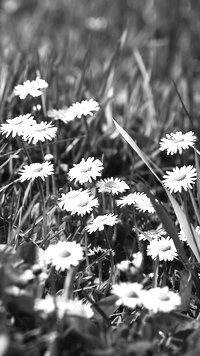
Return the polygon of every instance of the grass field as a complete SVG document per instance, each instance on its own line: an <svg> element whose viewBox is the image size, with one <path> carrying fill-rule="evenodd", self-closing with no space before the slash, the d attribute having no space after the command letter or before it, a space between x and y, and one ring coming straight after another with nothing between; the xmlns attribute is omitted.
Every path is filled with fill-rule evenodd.
<svg viewBox="0 0 200 356"><path fill-rule="evenodd" d="M1 0L0 8L0 212L0 356L137 356L170 355L197 356L200 352L199 332L200 284L200 167L199 159L200 65L200 5L195 0L81 0L28 0Z"/></svg>

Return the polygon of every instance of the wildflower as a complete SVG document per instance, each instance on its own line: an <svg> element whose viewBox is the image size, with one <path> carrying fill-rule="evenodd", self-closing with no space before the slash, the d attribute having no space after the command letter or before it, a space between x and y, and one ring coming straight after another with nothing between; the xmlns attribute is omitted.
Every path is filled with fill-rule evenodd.
<svg viewBox="0 0 200 356"><path fill-rule="evenodd" d="M18 134L19 136L23 135L23 132L26 127L29 129L31 125L32 126L36 124L36 122L31 114L24 114L26 115L21 115L12 119L8 119L7 122L7 123L1 125L0 130L0 131L8 137L11 133L12 135L12 137L16 137Z"/></svg>
<svg viewBox="0 0 200 356"><path fill-rule="evenodd" d="M170 193L175 192L181 192L183 188L183 190L187 191L187 190L192 188L192 186L196 180L197 179L197 175L196 170L192 165L186 166L184 164L184 166L180 168L176 167L171 171L167 171L165 176L164 174L163 179L164 177L163 183L166 188L170 190Z"/></svg>
<svg viewBox="0 0 200 356"><path fill-rule="evenodd" d="M45 142L45 140L51 140L55 137L57 130L57 128L53 126L52 127L52 123L42 122L38 124L36 124L34 125L29 128L25 128L23 134L23 139L29 143L32 141L33 144L36 144L38 141Z"/></svg>
<svg viewBox="0 0 200 356"><path fill-rule="evenodd" d="M72 105L70 108L65 107L61 109L57 110L56 109L52 109L47 111L47 116L53 119L54 120L60 120L64 122L66 124L71 121L73 121L76 117L77 114L76 113Z"/></svg>
<svg viewBox="0 0 200 356"><path fill-rule="evenodd" d="M117 269L118 269L122 272L126 273L128 275L133 275L137 274L142 265L143 259L143 254L140 252L136 252L138 253L134 253L131 257L130 260L124 260L120 262L120 263L116 265Z"/></svg>
<svg viewBox="0 0 200 356"><path fill-rule="evenodd" d="M72 211L73 207L74 204L75 208L78 203L79 198L80 200L85 197L89 197L89 190L83 190L82 188L78 190L70 190L68 193L64 194L61 195L60 201L58 204L61 209L63 208L64 210L68 211Z"/></svg>
<svg viewBox="0 0 200 356"><path fill-rule="evenodd" d="M125 190L129 189L129 186L123 181L117 178L115 178L115 179L111 177L112 178L105 179L100 180L96 185L100 193L109 193L119 195L117 194L125 192Z"/></svg>
<svg viewBox="0 0 200 356"><path fill-rule="evenodd" d="M98 159L94 160L94 157L90 157L86 160L83 158L79 164L74 164L73 168L70 169L68 174L69 174L70 181L75 179L75 182L79 182L81 184L88 182L92 183L92 179L94 179L94 180L99 176L101 176L101 171L103 170L103 166L102 162Z"/></svg>
<svg viewBox="0 0 200 356"><path fill-rule="evenodd" d="M19 173L21 176L20 181L23 182L26 180L30 180L33 181L37 178L40 177L43 181L48 176L54 174L54 172L53 165L48 162L43 162L45 163L33 163L29 165L25 165L19 172Z"/></svg>
<svg viewBox="0 0 200 356"><path fill-rule="evenodd" d="M138 211L153 213L155 212L155 210L150 200L145 193L135 192L133 193L128 194L130 195L125 196L118 200L117 201L117 205L122 207L126 205L134 205L136 209L140 210Z"/></svg>
<svg viewBox="0 0 200 356"><path fill-rule="evenodd" d="M46 263L46 264L50 264L55 267L56 271L60 270L63 271L69 269L71 265L72 266L77 266L79 262L79 261L83 259L83 251L81 245L73 241L73 242L60 241L56 244L50 244L44 252L44 259Z"/></svg>
<svg viewBox="0 0 200 356"><path fill-rule="evenodd" d="M170 261L174 260L175 257L176 259L177 253L176 248L172 239L168 236L167 238L162 238L158 240L155 239L151 241L149 245L147 247L147 255L151 256L153 260L154 259L159 258L159 260Z"/></svg>
<svg viewBox="0 0 200 356"><path fill-rule="evenodd" d="M14 91L15 96L19 96L21 98L19 99L24 99L29 95L31 95L33 97L37 97L42 95L42 91L39 89L43 89L48 87L48 83L44 80L37 77L36 80L31 81L29 80L25 81L22 85L19 85L15 86Z"/></svg>
<svg viewBox="0 0 200 356"><path fill-rule="evenodd" d="M168 287L167 286L160 288L161 287L152 288L144 293L141 293L141 296L142 302L145 308L153 312L153 313L164 312L166 313L171 311L177 308L181 303L181 297L176 293L171 291L170 292Z"/></svg>
<svg viewBox="0 0 200 356"><path fill-rule="evenodd" d="M94 314L90 304L83 304L82 301L78 300L63 300L62 296L56 296L55 298L49 295L44 299L36 299L35 301L34 308L35 310L43 315L43 317L47 317L50 314L57 312L59 319L61 319L66 315L71 316L75 316L87 318L91 318Z"/></svg>
<svg viewBox="0 0 200 356"><path fill-rule="evenodd" d="M86 214L86 213L90 213L94 208L99 206L99 204L98 199L93 197L94 196L84 195L86 196L82 196L75 201L70 210L72 215L76 214L82 216Z"/></svg>
<svg viewBox="0 0 200 356"><path fill-rule="evenodd" d="M122 304L130 308L135 309L136 307L137 306L142 304L141 302L140 293L142 289L142 285L138 283L122 283L118 284L114 284L112 287L111 293L116 295L119 299L117 300L116 305L120 305Z"/></svg>
<svg viewBox="0 0 200 356"><path fill-rule="evenodd" d="M157 239L157 240L162 237L166 235L166 231L162 228L157 228L159 229L153 230L154 229L142 232L138 235L139 240L147 240L151 241L153 239Z"/></svg>
<svg viewBox="0 0 200 356"><path fill-rule="evenodd" d="M95 101L92 99L88 100L83 100L81 103L77 102L73 104L72 105L72 110L76 116L77 118L81 118L83 116L88 116L86 115L92 116L94 111L95 112L98 111L100 107L99 108L99 103ZM70 106L69 110L71 108Z"/></svg>
<svg viewBox="0 0 200 356"><path fill-rule="evenodd" d="M167 154L169 155L170 154L172 155L178 152L181 154L184 149L188 149L189 147L193 147L195 143L196 139L196 137L192 131L190 131L184 134L180 131L177 131L179 132L168 134L167 133L166 138L162 138L160 144L160 150L162 151L167 150Z"/></svg>
<svg viewBox="0 0 200 356"><path fill-rule="evenodd" d="M96 218L86 227L85 226L85 230L89 232L90 234L98 230L100 231L104 230L105 226L112 226L116 225L118 221L118 217L116 215L110 214L104 214L106 215L101 215Z"/></svg>

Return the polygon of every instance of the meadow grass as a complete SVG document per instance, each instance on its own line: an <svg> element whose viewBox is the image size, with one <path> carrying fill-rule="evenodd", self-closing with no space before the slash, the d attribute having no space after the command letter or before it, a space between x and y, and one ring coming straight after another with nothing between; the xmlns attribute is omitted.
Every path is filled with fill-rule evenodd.
<svg viewBox="0 0 200 356"><path fill-rule="evenodd" d="M164 1L63 1L30 1L27 6L22 0L2 1L0 12L1 33L0 98L1 123L0 128L0 276L0 356L119 355L195 355L199 354L200 258L200 214L199 117L199 92L198 46L191 46L191 39L198 38L198 5L177 1L175 6Z"/></svg>

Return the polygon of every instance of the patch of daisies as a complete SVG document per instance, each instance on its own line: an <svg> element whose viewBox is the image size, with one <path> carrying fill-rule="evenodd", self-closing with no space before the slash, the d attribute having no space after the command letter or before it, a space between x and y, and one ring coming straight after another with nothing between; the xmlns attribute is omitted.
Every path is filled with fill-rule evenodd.
<svg viewBox="0 0 200 356"><path fill-rule="evenodd" d="M45 315L56 312L59 318L63 318L66 313L91 318L93 314L91 305L80 300L72 298L72 292L69 287L73 284L74 272L78 271L80 264L83 265L89 275L91 274L91 264L96 262L92 258L100 254L97 258L99 270L98 286L105 289L100 271L100 265L102 261L108 261L108 270L110 274L108 288L117 298L116 305L119 306L123 305L132 309L144 307L151 312L168 312L180 306L182 298L174 291L170 291L168 287L162 287L146 288L143 282L134 282L135 277L142 276L143 260L141 252L136 253L116 265L114 262L115 248L114 244L121 215L128 208L150 217L156 213L150 199L144 192L130 191L129 185L122 179L111 177L102 179L104 167L102 161L93 157L88 157L87 159L83 158L69 169L66 175L66 181L68 188L57 198L57 208L62 217L64 222L69 218L73 221L78 232L74 234L70 232L69 237L62 239L57 238L49 243L44 243L44 249L41 256L42 266L41 268L48 279L52 272L66 274L66 279L62 295L54 297L48 294L45 298L37 298L34 307L38 312ZM59 109L53 108L47 111L47 115L52 121L42 121L37 118L37 109L34 115L28 113L8 120L0 126L0 132L7 138L16 138L25 145L39 145L43 154L43 144L55 140L59 125L54 125L55 121L60 120L65 124L81 118L92 118L100 109L99 103L91 99L75 103L70 106ZM154 262L169 263L178 257L177 251L173 241L161 226L154 230L137 231L138 245L146 245L146 253ZM192 188L197 178L196 167L190 166L175 167L163 176L163 185L172 193L186 191ZM45 182L49 176L54 176L54 168L51 162L53 157L48 151L44 157L44 162L30 162L19 169L20 182L33 182L39 179ZM160 146L161 151L167 151L167 155L180 154L185 150L194 147L196 138L192 131L185 134L178 132L174 134L167 134L166 138L161 139ZM21 100L32 97L43 98L44 93L48 86L47 82L38 77L32 81L28 80L14 88L14 94ZM127 279L127 283L119 282L118 276L121 272L125 274ZM98 246L97 242L104 240L102 246ZM186 240L181 229L182 237L182 242ZM40 110L43 104L43 100L41 100Z"/></svg>

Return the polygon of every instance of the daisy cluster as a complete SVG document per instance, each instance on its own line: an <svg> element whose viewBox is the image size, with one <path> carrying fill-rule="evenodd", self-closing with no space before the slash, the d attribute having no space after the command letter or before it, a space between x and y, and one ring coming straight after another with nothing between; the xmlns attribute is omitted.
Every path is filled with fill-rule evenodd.
<svg viewBox="0 0 200 356"><path fill-rule="evenodd" d="M180 192L185 191L192 188L197 178L197 173L196 168L191 165L187 166L183 165L185 166L180 167L176 167L171 170L173 171L167 171L163 178L163 185L172 193ZM197 139L192 130L184 134L180 130L179 132L167 134L166 137L162 138L160 142L160 151L166 151L168 155L170 154L172 155L177 153L182 154L185 149L194 148L195 143Z"/></svg>
<svg viewBox="0 0 200 356"><path fill-rule="evenodd" d="M156 314L160 312L167 313L175 309L181 305L181 297L176 292L170 291L168 287L160 287L152 288L148 290L144 290L142 284L138 283L119 283L121 284L116 284L112 286L112 293L117 296L116 306L123 305L131 309L135 309L138 307L143 307L148 310Z"/></svg>

